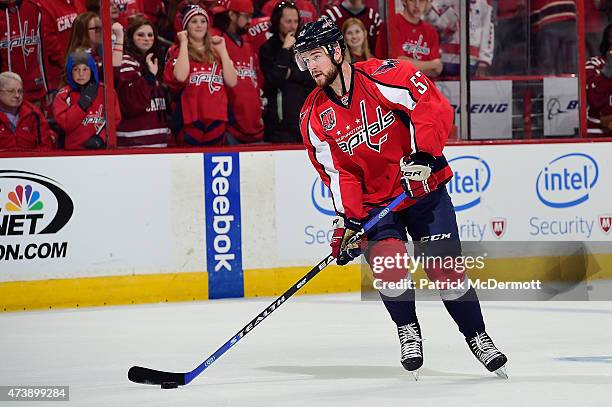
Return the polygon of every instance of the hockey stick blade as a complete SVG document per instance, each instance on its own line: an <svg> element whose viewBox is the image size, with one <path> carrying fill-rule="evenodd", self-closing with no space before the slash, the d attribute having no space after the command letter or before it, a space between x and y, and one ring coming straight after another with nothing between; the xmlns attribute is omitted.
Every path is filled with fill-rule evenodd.
<svg viewBox="0 0 612 407"><path fill-rule="evenodd" d="M322 260L306 274L259 314L254 318L208 358L190 372L182 373L167 372L136 366L131 367L128 372L128 376L129 380L136 383L154 385L159 385L163 388L175 388L179 386L187 385L217 360L226 352L271 314L320 272L335 260L334 256L330 254ZM356 241L358 238L370 229L408 197L403 193L397 197L382 211L377 215L371 218L363 227L361 231L354 236L352 241Z"/></svg>
<svg viewBox="0 0 612 407"><path fill-rule="evenodd" d="M181 373L165 372L133 365L128 372L128 377L130 381L137 383L153 385L160 385L170 383L174 383L180 386L185 385L185 373Z"/></svg>

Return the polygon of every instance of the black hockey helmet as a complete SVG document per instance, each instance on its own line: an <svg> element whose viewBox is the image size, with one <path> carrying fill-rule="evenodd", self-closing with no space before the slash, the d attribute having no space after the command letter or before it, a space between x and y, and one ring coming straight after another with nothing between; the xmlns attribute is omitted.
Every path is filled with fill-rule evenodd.
<svg viewBox="0 0 612 407"><path fill-rule="evenodd" d="M307 67L299 54L320 47L324 48L325 52L329 55L333 62L333 55L336 44L340 47L343 56L346 45L341 31L334 22L327 16L322 16L318 20L306 24L298 33L294 47L294 50L297 64L302 71L306 71Z"/></svg>

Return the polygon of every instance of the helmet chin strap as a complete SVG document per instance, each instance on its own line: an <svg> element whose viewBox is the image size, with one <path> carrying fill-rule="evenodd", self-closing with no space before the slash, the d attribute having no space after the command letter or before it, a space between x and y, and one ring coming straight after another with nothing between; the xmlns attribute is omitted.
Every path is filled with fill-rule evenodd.
<svg viewBox="0 0 612 407"><path fill-rule="evenodd" d="M333 48L328 51L331 51L330 59L331 57L332 62L336 67L338 69L341 82L342 90L342 94L340 95L341 97L345 95L347 93L342 66L344 58L341 52L341 60L339 63L335 61L334 55L335 51L335 49Z"/></svg>

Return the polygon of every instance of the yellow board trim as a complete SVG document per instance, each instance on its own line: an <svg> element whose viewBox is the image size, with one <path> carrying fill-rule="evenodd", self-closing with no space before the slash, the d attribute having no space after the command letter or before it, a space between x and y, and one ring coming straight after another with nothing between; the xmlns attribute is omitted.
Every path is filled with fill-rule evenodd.
<svg viewBox="0 0 612 407"><path fill-rule="evenodd" d="M0 311L11 311L115 305L202 300L208 300L208 275L205 271L184 273L96 277L8 282L0 283ZM539 280L543 282L612 279L612 254L594 254L583 256L532 257L505 259L487 259L485 270L469 272L471 279L495 278L499 281L524 281ZM298 292L298 294L318 294L372 290L372 276L368 269L361 270L361 265L338 266L331 264ZM308 271L309 267L286 267L270 269L253 269L244 271L244 297L279 296ZM420 269L414 278L425 278L425 274Z"/></svg>

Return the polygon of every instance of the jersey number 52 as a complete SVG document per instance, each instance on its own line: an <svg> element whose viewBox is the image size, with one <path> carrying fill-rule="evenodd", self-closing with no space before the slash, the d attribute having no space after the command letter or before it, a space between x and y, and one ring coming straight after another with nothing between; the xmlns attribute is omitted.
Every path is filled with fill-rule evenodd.
<svg viewBox="0 0 612 407"><path fill-rule="evenodd" d="M418 92L422 95L427 91L427 87L425 83L418 81L417 78L421 78L422 74L419 70L410 78L410 80L415 87L416 87Z"/></svg>

